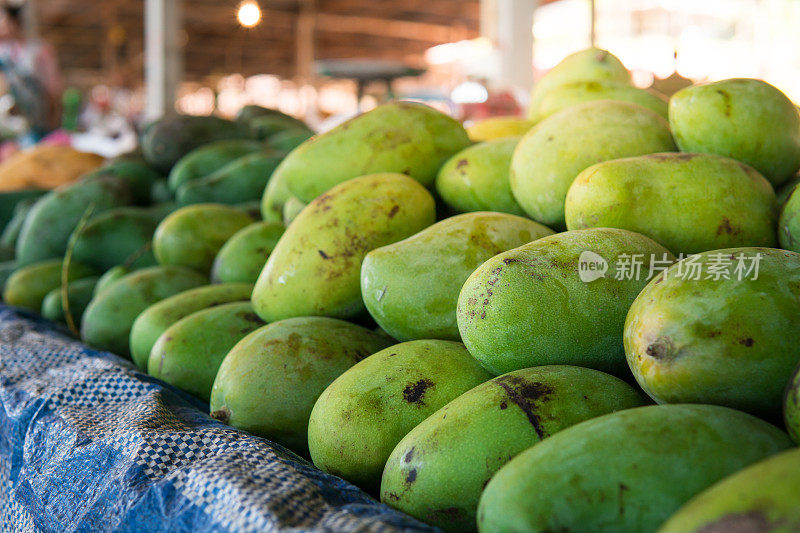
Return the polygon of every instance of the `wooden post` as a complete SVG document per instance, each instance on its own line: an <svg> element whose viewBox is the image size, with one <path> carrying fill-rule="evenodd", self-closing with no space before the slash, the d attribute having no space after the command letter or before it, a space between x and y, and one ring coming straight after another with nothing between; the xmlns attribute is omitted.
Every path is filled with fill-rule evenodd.
<svg viewBox="0 0 800 533"><path fill-rule="evenodd" d="M532 32L533 14L539 3L538 0L481 0L481 34L493 42L499 51L499 70L498 79L493 80L499 87L515 87L529 89L533 81L533 37Z"/></svg>
<svg viewBox="0 0 800 533"><path fill-rule="evenodd" d="M314 75L314 70L315 51L314 46L316 19L316 0L302 0L296 26L296 67L297 79L300 84L312 83Z"/></svg>
<svg viewBox="0 0 800 533"><path fill-rule="evenodd" d="M182 53L180 49L179 34L181 30L180 9L180 0L145 0L145 67L146 89L146 120L154 120L166 114L175 113L174 103L178 86L183 77L182 66Z"/></svg>

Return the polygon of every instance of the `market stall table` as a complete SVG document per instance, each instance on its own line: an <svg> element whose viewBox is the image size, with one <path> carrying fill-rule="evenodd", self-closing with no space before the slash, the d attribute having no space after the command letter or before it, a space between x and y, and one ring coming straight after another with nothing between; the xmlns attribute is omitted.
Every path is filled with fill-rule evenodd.
<svg viewBox="0 0 800 533"><path fill-rule="evenodd" d="M322 472L284 448L222 424L208 417L204 403L134 369L133 364L112 354L95 351L70 338L65 331L35 315L0 305L0 522L3 531L193 531L346 531L418 532L434 530L383 505L349 483Z"/></svg>

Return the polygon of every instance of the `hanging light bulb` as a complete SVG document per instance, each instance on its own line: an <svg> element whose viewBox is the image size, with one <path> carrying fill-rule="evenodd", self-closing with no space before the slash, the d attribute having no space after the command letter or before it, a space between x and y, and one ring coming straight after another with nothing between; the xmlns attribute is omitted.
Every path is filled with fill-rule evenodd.
<svg viewBox="0 0 800 533"><path fill-rule="evenodd" d="M243 27L252 28L260 23L262 16L262 12L257 2L253 0L245 0L239 6L237 16L238 21Z"/></svg>

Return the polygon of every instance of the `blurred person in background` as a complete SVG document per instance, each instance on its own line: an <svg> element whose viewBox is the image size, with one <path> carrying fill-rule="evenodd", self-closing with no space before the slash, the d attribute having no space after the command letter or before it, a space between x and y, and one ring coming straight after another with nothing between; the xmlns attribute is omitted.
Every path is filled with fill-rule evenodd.
<svg viewBox="0 0 800 533"><path fill-rule="evenodd" d="M29 130L25 144L35 142L58 126L61 91L61 80L55 53L52 47L42 41L25 36L23 29L23 6L6 5L0 6L0 70L5 77L7 91L14 97L15 111L27 120Z"/></svg>

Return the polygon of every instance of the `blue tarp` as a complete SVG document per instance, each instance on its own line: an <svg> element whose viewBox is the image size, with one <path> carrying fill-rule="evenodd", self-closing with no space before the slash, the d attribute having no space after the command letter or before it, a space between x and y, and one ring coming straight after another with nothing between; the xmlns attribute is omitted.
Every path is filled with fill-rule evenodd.
<svg viewBox="0 0 800 533"><path fill-rule="evenodd" d="M39 317L0 305L0 522L3 531L93 532L102 531L150 532L305 531L358 532L434 531L408 516L388 508L345 481L323 473L285 448L219 423L206 414L207 405L135 369L131 363L112 354L91 350Z"/></svg>

